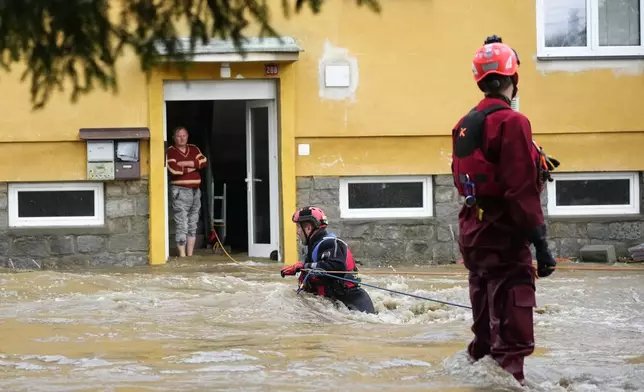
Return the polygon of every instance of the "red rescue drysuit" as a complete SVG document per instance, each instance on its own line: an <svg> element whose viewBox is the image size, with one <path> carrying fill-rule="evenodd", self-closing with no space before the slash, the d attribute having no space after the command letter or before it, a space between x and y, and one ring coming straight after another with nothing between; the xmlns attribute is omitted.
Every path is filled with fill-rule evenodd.
<svg viewBox="0 0 644 392"><path fill-rule="evenodd" d="M543 174L539 163L540 153L533 143L530 124L525 116L512 110L506 100L488 97L482 100L473 111L459 121L453 130L453 159L452 168L455 184L462 196L466 196L466 202L459 214L459 244L465 266L469 271L469 285L473 316L473 330L475 337L468 347L469 354L477 360L489 354L519 381L523 380L523 362L534 350L533 309L536 305L533 267L528 230L545 225L539 196L543 186Z"/></svg>

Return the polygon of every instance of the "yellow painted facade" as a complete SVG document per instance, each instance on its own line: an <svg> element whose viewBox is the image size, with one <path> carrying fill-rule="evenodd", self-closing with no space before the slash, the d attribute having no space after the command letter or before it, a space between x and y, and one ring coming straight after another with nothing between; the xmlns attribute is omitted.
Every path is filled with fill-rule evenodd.
<svg viewBox="0 0 644 392"><path fill-rule="evenodd" d="M295 176L330 175L444 174L449 172L451 127L481 96L471 76L471 57L486 35L497 34L517 50L521 58L520 79L520 110L531 119L535 136L548 151L562 162L561 171L644 170L644 159L639 151L644 144L644 119L638 107L644 100L644 72L621 73L589 67L568 72L542 71L536 58L536 9L534 1L503 0L451 2L444 0L407 2L383 1L381 15L357 7L351 1L326 3L322 14L313 16L308 10L287 20L280 17L281 2L274 0L274 24L280 34L294 37L303 50L296 62L280 65L279 113L281 225L285 263L295 262L295 230L289 219L295 207ZM67 91L55 94L43 111L31 112L27 84L19 82L21 67L0 77L0 89L4 97L0 102L0 182L85 180L86 162L85 143L78 138L79 127L150 127L151 140L142 144L142 174L150 178L150 264L164 263L164 164L162 80L180 79L178 72L159 67L148 80L140 71L137 59L129 55L119 63L119 94L96 91L71 105ZM356 59L359 78L357 89L351 98L339 100L323 98L320 91L320 61L335 47ZM197 64L187 73L190 79L219 79L219 64ZM245 78L263 78L263 63L232 63L232 75L243 74ZM310 156L296 156L298 143L310 144Z"/></svg>

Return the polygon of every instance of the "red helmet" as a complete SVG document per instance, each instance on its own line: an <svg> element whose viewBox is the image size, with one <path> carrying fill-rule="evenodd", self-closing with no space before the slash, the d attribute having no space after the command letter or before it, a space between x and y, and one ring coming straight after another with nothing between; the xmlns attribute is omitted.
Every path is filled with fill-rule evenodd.
<svg viewBox="0 0 644 392"><path fill-rule="evenodd" d="M518 57L515 51L509 46L498 41L486 44L479 48L475 54L473 61L472 67L474 79L477 83L490 74L496 74L508 76L512 76L516 74L518 69Z"/></svg>
<svg viewBox="0 0 644 392"><path fill-rule="evenodd" d="M312 224L316 229L325 227L328 225L328 221L326 215L323 210L317 207L313 206L307 206L309 207L304 207L295 212L292 218L292 222L299 223L308 222Z"/></svg>

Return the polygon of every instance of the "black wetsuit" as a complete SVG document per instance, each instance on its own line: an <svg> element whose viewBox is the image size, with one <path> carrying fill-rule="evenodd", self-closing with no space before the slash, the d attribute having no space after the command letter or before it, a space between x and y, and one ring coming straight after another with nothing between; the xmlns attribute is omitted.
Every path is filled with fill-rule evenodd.
<svg viewBox="0 0 644 392"><path fill-rule="evenodd" d="M334 238L323 228L313 235L309 242L304 268L318 268L328 271L357 271L353 257L350 250L345 242L338 238ZM302 273L300 279L306 282L304 289L308 292L339 300L352 310L375 314L373 302L365 290L353 283L326 276L311 276L306 279L306 273ZM354 274L332 274L346 279L359 280ZM315 255L313 253L318 243L320 244Z"/></svg>

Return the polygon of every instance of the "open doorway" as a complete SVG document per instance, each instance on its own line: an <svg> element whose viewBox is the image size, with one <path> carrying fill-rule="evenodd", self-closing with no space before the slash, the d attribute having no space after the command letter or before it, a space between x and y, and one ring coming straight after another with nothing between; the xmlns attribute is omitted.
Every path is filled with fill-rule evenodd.
<svg viewBox="0 0 644 392"><path fill-rule="evenodd" d="M195 254L210 252L215 241L210 241L212 230L216 230L217 235L228 251L234 254L244 253L254 257L278 258L278 195L276 125L273 101L264 100L193 100L189 101L166 101L166 125L168 146L172 145L172 132L178 126L184 126L189 132L189 143L197 146L208 159L208 166L201 171L201 184L202 204L195 248ZM169 255L176 255L174 222L170 192L168 192ZM171 180L168 172L168 185Z"/></svg>

